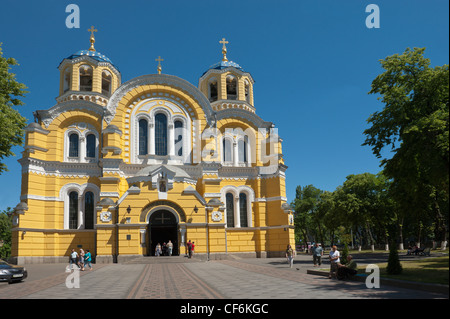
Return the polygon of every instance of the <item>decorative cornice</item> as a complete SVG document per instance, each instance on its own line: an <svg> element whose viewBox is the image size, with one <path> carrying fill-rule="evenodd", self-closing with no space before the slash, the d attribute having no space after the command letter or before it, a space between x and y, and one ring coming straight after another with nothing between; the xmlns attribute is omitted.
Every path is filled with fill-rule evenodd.
<svg viewBox="0 0 450 319"><path fill-rule="evenodd" d="M215 114L216 120L217 122L223 119L234 118L240 118L248 121L251 123L253 123L256 128L271 128L275 125L271 122L267 122L263 120L257 115L256 114L246 110L234 108L231 109L227 109L218 111Z"/></svg>
<svg viewBox="0 0 450 319"><path fill-rule="evenodd" d="M101 117L103 115L104 111L103 107L93 102L82 100L74 100L72 101L68 101L59 103L47 110L39 110L35 112L39 115L39 120L43 122L46 128L50 125L53 120L63 113L74 110L85 110L93 112L97 114Z"/></svg>

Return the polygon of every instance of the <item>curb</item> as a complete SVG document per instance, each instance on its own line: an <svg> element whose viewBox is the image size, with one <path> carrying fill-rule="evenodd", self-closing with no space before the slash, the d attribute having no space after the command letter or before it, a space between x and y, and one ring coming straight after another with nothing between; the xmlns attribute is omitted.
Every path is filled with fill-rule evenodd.
<svg viewBox="0 0 450 319"><path fill-rule="evenodd" d="M411 289L421 290L431 292L439 293L449 295L449 285L413 282L401 280L382 278L381 276L380 280L380 284L397 287ZM328 271L312 270L307 269L307 274L315 275L324 276L328 277L329 273ZM353 281L365 282L367 275L365 274L358 274L351 279Z"/></svg>

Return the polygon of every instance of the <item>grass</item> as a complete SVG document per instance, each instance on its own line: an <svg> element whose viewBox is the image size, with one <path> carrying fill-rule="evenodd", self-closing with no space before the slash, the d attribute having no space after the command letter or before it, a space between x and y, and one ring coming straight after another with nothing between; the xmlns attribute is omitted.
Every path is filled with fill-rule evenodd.
<svg viewBox="0 0 450 319"><path fill-rule="evenodd" d="M400 261L403 268L402 274L396 275L388 275L386 271L387 262L378 264L380 268L380 273L381 277L393 279L412 281L426 283L449 284L449 256L448 256L425 258L425 259L406 261Z"/></svg>

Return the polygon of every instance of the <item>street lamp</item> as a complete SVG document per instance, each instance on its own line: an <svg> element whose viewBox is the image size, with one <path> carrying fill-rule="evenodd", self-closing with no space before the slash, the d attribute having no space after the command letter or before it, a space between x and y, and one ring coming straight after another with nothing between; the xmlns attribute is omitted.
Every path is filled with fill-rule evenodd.
<svg viewBox="0 0 450 319"><path fill-rule="evenodd" d="M131 211L131 209L130 204L126 210L129 215Z"/></svg>

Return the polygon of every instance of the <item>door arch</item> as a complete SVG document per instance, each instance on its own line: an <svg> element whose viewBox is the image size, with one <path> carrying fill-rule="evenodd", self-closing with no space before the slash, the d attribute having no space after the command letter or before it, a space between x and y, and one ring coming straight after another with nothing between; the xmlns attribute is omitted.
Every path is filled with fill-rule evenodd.
<svg viewBox="0 0 450 319"><path fill-rule="evenodd" d="M173 250L172 255L175 256L179 255L178 223L178 218L174 213L167 209L162 208L155 210L149 214L148 219L148 231L149 251L146 253L151 256L155 256L155 250L158 243L162 246L164 242L167 243L170 239L173 244Z"/></svg>

